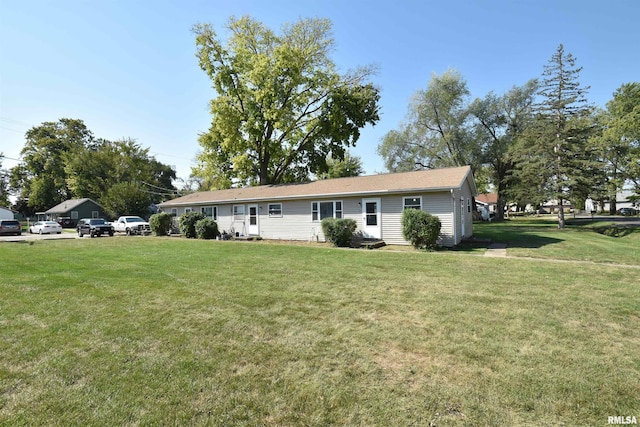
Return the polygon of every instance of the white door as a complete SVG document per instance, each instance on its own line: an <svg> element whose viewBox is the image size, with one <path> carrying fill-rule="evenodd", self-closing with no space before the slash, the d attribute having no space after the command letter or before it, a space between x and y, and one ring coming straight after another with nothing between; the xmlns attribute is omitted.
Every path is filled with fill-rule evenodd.
<svg viewBox="0 0 640 427"><path fill-rule="evenodd" d="M362 202L363 228L363 233L366 238L373 238L380 239L382 238L381 227L381 201L378 197L373 199L363 199Z"/></svg>
<svg viewBox="0 0 640 427"><path fill-rule="evenodd" d="M259 217L258 213L259 209L258 205L248 205L248 227L247 231L248 235L260 235L259 228Z"/></svg>

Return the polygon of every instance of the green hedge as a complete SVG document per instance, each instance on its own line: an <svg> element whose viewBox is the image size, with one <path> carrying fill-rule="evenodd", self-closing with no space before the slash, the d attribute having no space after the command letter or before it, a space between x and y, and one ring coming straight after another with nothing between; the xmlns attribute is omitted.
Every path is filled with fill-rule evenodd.
<svg viewBox="0 0 640 427"><path fill-rule="evenodd" d="M441 228L441 222L438 218L424 211L417 209L406 209L403 211L402 222L403 236L408 241L416 248L421 249L432 249L436 247L436 243L439 237Z"/></svg>
<svg viewBox="0 0 640 427"><path fill-rule="evenodd" d="M181 234L188 238L196 238L197 236L195 226L196 222L205 218L204 214L199 212L191 211L180 216L179 221L179 227Z"/></svg>
<svg viewBox="0 0 640 427"><path fill-rule="evenodd" d="M213 219L209 218L203 218L205 219L198 220L195 224L195 229L196 235L198 239L213 239L217 238L219 234L218 229L217 223Z"/></svg>
<svg viewBox="0 0 640 427"><path fill-rule="evenodd" d="M150 217L149 222L151 230L155 235L160 236L165 236L170 235L173 221L173 216L168 213L165 212L161 213L155 214Z"/></svg>
<svg viewBox="0 0 640 427"><path fill-rule="evenodd" d="M354 233L357 227L356 221L352 219L346 219L326 218L322 220L322 229L327 241L331 242L334 246L341 247L346 247L350 246Z"/></svg>

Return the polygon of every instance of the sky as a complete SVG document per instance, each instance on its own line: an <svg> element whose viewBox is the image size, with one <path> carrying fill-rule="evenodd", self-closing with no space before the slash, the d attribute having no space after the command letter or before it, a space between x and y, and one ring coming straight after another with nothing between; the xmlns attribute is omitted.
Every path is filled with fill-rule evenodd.
<svg viewBox="0 0 640 427"><path fill-rule="evenodd" d="M200 149L197 139L210 125L209 101L215 96L211 82L197 64L193 24L210 23L222 39L226 37L225 25L231 17L251 16L278 33L283 24L311 16L331 19L335 48L331 57L341 73L360 66L374 65L378 71L370 80L380 89L380 121L364 129L352 154L361 157L366 174L386 172L382 158L376 152L385 133L398 128L405 118L412 95L427 87L431 77L455 68L466 81L472 98L483 97L491 91L499 95L540 75L560 44L578 60L581 86L590 86L587 99L603 109L619 86L640 79L640 2L636 0L500 0L436 0L127 0L0 0L0 153L4 153L3 169L17 165L27 129L63 118L81 119L95 137L111 140L131 138L162 163L175 167L178 177L187 179Z"/></svg>

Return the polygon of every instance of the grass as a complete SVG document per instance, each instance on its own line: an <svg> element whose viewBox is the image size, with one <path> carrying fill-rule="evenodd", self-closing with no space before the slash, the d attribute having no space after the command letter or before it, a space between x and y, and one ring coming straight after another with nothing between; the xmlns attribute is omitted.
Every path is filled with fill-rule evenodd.
<svg viewBox="0 0 640 427"><path fill-rule="evenodd" d="M474 233L476 237L489 239L493 241L507 243L507 252L509 256L542 258L564 260L574 260L604 263L624 264L634 266L640 266L640 227L626 227L622 224L616 224L606 219L600 219L593 221L587 219L567 220L567 227L561 231L557 227L557 220L544 217L542 218L520 218L507 221L502 224L480 223L474 224Z"/></svg>
<svg viewBox="0 0 640 427"><path fill-rule="evenodd" d="M427 253L331 249L323 246L277 245L260 242L189 241L183 238L113 238L0 244L0 425L439 425L606 425L608 415L640 415L640 293L637 270L615 265L488 258L457 252ZM561 240L582 239L580 231L569 231ZM619 239L608 238L609 245L621 244Z"/></svg>

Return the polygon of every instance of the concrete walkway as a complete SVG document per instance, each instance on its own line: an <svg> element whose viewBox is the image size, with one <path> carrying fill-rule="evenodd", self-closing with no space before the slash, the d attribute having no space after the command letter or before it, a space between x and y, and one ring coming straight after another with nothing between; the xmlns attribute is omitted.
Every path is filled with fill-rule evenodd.
<svg viewBox="0 0 640 427"><path fill-rule="evenodd" d="M504 243L493 243L488 246L487 250L484 254L484 256L489 257L506 257L507 255L506 251L507 245Z"/></svg>

